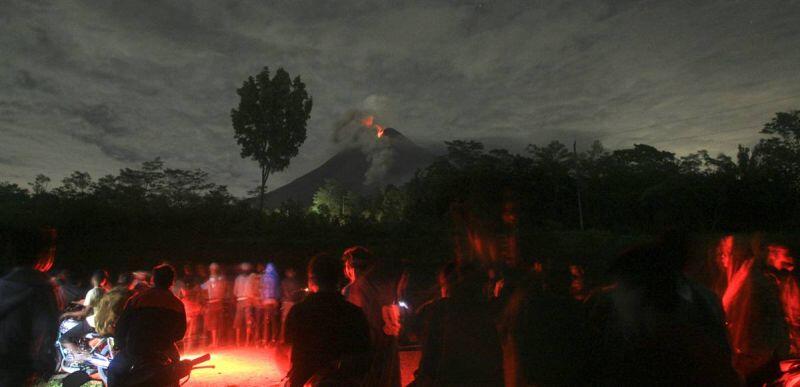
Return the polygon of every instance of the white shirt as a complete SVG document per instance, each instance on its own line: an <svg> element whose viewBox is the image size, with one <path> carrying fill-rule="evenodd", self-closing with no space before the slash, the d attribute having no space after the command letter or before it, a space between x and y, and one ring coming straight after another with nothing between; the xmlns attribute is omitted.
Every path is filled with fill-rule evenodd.
<svg viewBox="0 0 800 387"><path fill-rule="evenodd" d="M97 287L88 291L84 299L83 305L86 307L92 307L96 305L99 298L105 293L102 288ZM91 314L86 317L86 320L89 325L94 328L95 326L94 310L92 310Z"/></svg>

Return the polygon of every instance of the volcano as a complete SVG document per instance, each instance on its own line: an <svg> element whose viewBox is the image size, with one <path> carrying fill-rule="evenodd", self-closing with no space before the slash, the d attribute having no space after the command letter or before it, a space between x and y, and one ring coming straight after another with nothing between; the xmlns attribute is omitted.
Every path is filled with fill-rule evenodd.
<svg viewBox="0 0 800 387"><path fill-rule="evenodd" d="M265 194L265 208L276 208L290 199L304 205L310 205L317 190L328 180L336 180L350 190L363 195L371 194L390 184L400 185L410 180L418 169L428 166L434 159L433 154L416 144L394 128L382 128L376 137L371 137L370 143L350 146L336 154L320 166L287 184Z"/></svg>

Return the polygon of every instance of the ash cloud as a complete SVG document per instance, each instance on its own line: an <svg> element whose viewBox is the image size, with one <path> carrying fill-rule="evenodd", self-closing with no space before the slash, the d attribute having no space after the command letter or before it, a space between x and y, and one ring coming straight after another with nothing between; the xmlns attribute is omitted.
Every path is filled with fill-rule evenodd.
<svg viewBox="0 0 800 387"><path fill-rule="evenodd" d="M392 166L395 156L395 150L391 145L390 138L378 138L377 131L374 127L367 127L362 122L369 117L376 117L374 111L356 110L349 110L334 126L332 140L340 149L355 148L359 150L366 156L369 166L364 176L364 184L369 186L380 183L384 180Z"/></svg>

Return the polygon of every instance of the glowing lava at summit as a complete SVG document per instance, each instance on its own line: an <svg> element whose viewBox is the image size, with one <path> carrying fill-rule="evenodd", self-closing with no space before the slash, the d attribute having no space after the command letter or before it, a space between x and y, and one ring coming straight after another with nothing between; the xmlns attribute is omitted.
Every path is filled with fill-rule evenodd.
<svg viewBox="0 0 800 387"><path fill-rule="evenodd" d="M383 137L385 129L384 127L376 123L374 123L374 116L370 115L361 120L361 124L366 127L369 128L375 128L378 139L379 138Z"/></svg>

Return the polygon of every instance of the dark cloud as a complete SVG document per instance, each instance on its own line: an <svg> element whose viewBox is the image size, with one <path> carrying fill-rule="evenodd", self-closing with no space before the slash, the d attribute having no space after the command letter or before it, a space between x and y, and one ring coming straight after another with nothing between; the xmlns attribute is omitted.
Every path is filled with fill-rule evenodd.
<svg viewBox="0 0 800 387"><path fill-rule="evenodd" d="M236 102L235 88L264 65L302 75L316 101L306 143L288 170L269 179L273 189L316 166L339 149L332 141L334 124L349 111L369 111L420 144L438 144L449 139L481 139L494 146L578 140L579 146L598 139L611 148L647 142L681 154L699 149L732 152L737 143L754 143L760 126L776 111L800 107L800 49L800 2L790 0L689 2L544 0L428 1L380 2L363 0L324 2L309 0L247 1L41 1L7 0L0 15L0 135L0 154L10 162L0 164L0 179L29 179L42 171L57 180L76 169L100 175L159 156L175 167L202 168L241 195L259 180L255 164L241 159L230 129L229 112Z"/></svg>

